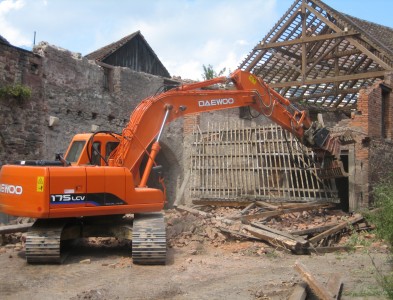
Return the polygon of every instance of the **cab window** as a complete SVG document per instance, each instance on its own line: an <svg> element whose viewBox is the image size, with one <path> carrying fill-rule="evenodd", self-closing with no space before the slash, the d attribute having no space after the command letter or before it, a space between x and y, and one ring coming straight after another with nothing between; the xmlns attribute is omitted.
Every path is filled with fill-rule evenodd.
<svg viewBox="0 0 393 300"><path fill-rule="evenodd" d="M101 143L99 142L94 142L93 144L91 156L91 160L92 165L101 165Z"/></svg>
<svg viewBox="0 0 393 300"><path fill-rule="evenodd" d="M106 153L105 160L107 161L109 157L111 152L118 146L119 142L108 142L106 145Z"/></svg>
<svg viewBox="0 0 393 300"><path fill-rule="evenodd" d="M83 149L86 142L84 141L74 141L65 159L69 162L73 163L77 162Z"/></svg>

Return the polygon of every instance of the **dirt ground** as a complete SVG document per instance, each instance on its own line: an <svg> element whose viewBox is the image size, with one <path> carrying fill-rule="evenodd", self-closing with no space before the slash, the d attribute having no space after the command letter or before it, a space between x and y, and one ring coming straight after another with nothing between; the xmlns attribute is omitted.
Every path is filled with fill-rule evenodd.
<svg viewBox="0 0 393 300"><path fill-rule="evenodd" d="M287 299L293 290L295 284L303 281L293 267L297 260L305 265L320 282L325 283L331 273L341 273L344 280L342 299L386 299L376 279L379 272L384 273L391 271L391 265L386 248L380 242L373 242L366 246L356 246L354 251L323 254L295 255L282 250L275 249L262 242L216 235L211 238L193 234L186 228L190 222L182 223L177 218L169 218L168 230L169 244L167 266L141 266L132 264L130 244L112 239L92 239L79 241L72 249L63 265L28 265L25 260L23 248L17 236L0 248L0 299ZM176 228L175 224L183 224L183 228ZM199 227L192 230L199 231ZM219 243L213 240L218 239Z"/></svg>

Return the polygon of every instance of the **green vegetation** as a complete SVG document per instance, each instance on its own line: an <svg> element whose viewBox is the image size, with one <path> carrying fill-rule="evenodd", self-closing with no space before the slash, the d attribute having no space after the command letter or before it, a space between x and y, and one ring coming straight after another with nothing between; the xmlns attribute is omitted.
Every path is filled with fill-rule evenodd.
<svg viewBox="0 0 393 300"><path fill-rule="evenodd" d="M371 213L369 217L372 222L376 225L376 232L378 236L388 242L390 246L393 246L393 174L390 174L387 178L376 186L374 190L375 205L377 210L375 213Z"/></svg>
<svg viewBox="0 0 393 300"><path fill-rule="evenodd" d="M203 80L209 80L223 75L226 70L226 68L224 68L217 73L213 68L213 66L209 64L208 66L203 65L203 69L204 73L202 74Z"/></svg>
<svg viewBox="0 0 393 300"><path fill-rule="evenodd" d="M0 98L14 98L21 102L30 98L32 92L30 87L22 85L23 84L16 84L14 85L8 85L0 88Z"/></svg>
<svg viewBox="0 0 393 300"><path fill-rule="evenodd" d="M376 233L379 237L383 239L390 245L391 256L393 251L393 172L384 180L379 183L374 189L374 194L376 210L369 214L368 218L371 222L375 224L376 228ZM378 272L378 280L384 290L390 299L393 299L393 270L387 275L383 275Z"/></svg>
<svg viewBox="0 0 393 300"><path fill-rule="evenodd" d="M351 229L352 232L350 236L345 245L353 249L354 249L358 246L362 246L363 247L366 249L371 246L372 242L376 241L373 238L367 237L367 234L363 232L357 232Z"/></svg>
<svg viewBox="0 0 393 300"><path fill-rule="evenodd" d="M369 297L386 296L385 293L381 288L372 286L365 286L367 287L363 287L363 289L359 291L350 292L348 293L344 293L345 296L354 297Z"/></svg>

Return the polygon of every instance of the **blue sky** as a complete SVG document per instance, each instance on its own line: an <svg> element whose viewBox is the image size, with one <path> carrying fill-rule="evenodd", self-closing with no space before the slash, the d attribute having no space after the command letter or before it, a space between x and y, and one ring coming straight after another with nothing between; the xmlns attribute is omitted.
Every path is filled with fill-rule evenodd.
<svg viewBox="0 0 393 300"><path fill-rule="evenodd" d="M140 30L143 35L172 76L178 76L189 79L201 79L202 65L210 64L218 71L225 67L229 70L233 71L258 42L262 39L292 4L294 0L179 0L120 0L114 1L100 0L0 0L0 34L15 46L32 49L34 32L36 30L36 44L42 41L85 55L136 31ZM324 2L337 10L347 14L393 28L393 19L391 15L393 8L393 0L325 0Z"/></svg>

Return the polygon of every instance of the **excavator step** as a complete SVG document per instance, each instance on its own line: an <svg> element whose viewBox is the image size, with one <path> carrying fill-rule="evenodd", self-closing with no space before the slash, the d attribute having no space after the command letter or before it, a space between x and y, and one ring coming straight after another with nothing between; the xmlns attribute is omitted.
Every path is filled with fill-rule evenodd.
<svg viewBox="0 0 393 300"><path fill-rule="evenodd" d="M166 231L164 217L163 213L147 213L145 214L135 214L133 226L132 251L132 256L134 264L153 265L166 264Z"/></svg>

